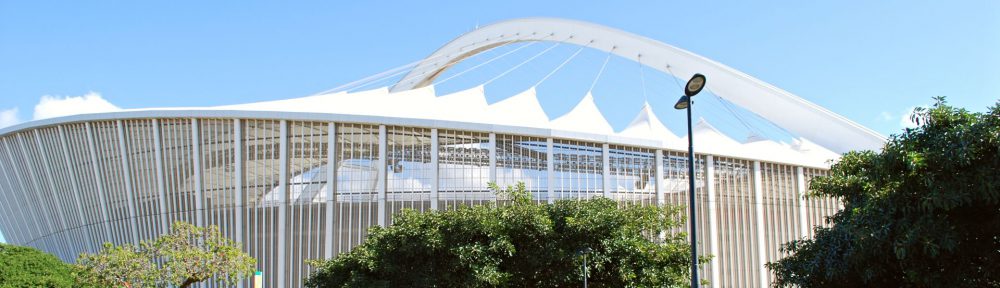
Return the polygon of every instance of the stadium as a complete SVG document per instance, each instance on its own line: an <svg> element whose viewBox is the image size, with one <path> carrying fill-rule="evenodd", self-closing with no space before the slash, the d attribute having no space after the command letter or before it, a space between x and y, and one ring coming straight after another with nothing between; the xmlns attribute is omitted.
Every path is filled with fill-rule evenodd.
<svg viewBox="0 0 1000 288"><path fill-rule="evenodd" d="M311 270L304 260L335 257L362 242L369 227L391 225L395 213L407 208L421 211L440 210L495 201L487 182L505 185L524 182L537 201L606 197L631 205L687 205L688 199L687 135L678 135L661 122L650 104L643 105L628 126L617 131L604 119L592 93L609 60L637 62L644 69L684 80L699 72L708 76L707 89L721 100L792 135L780 140L754 136L739 142L703 119L694 124L696 197L697 222L699 255L715 255L698 273L717 287L769 286L770 279L764 264L782 257L779 246L788 241L810 236L812 228L841 208L836 199L804 198L811 178L826 174L830 164L844 151L882 148L884 137L837 114L730 67L662 42L595 24L563 19L530 18L504 21L475 29L449 42L424 59L328 91L301 98L212 107L150 108L68 116L33 121L0 129L0 229L10 243L35 247L72 262L80 252L95 252L104 242L135 243L165 233L170 223L180 220L203 226L217 224L225 235L239 242L256 259L269 287L298 287ZM563 44L575 51L592 50L607 55L590 88L568 113L550 118L539 102L537 84L494 103L487 100L486 86L521 65L446 94L441 83L492 62L495 58L469 65L466 61L492 52L500 58L536 43ZM573 54L538 82L542 83L574 58Z"/></svg>

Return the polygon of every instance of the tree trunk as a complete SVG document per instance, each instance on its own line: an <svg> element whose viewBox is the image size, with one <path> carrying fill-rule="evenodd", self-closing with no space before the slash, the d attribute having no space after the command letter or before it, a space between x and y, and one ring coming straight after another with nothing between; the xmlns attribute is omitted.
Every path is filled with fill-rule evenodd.
<svg viewBox="0 0 1000 288"><path fill-rule="evenodd" d="M185 280L185 282L180 285L179 288L187 288L194 284L198 282L199 281L193 278L189 278Z"/></svg>

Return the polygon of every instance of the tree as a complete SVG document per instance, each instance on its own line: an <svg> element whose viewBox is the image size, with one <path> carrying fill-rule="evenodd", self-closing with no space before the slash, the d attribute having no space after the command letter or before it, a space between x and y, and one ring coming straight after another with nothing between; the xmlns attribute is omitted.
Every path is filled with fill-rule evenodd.
<svg viewBox="0 0 1000 288"><path fill-rule="evenodd" d="M64 262L52 255L33 248L13 245L0 244L0 287L73 287L74 281L71 265Z"/></svg>
<svg viewBox="0 0 1000 288"><path fill-rule="evenodd" d="M366 241L350 252L333 259L314 263L319 269L306 280L306 287L554 287L579 286L583 278L581 250L591 249L587 256L589 286L594 287L637 287L688 286L690 249L684 234L668 235L662 241L656 236L682 223L677 208L631 205L619 209L619 203L605 198L586 200L561 200L551 204L536 204L521 183L502 189L491 183L500 200L489 204L452 210L420 213L408 209L394 217L394 224L385 228L373 227Z"/></svg>
<svg viewBox="0 0 1000 288"><path fill-rule="evenodd" d="M137 246L128 244L117 246L107 242L99 253L95 254L82 253L77 261L79 273L78 281L95 285L121 287L173 286L184 288L203 281L214 279L219 283L231 286L253 273L257 261L241 251L239 244L222 236L217 226L205 228L182 222L175 222L169 233L151 241L144 241Z"/></svg>
<svg viewBox="0 0 1000 288"><path fill-rule="evenodd" d="M912 120L919 125L889 139L881 152L868 151L847 153L831 168L829 177L816 178L811 185L813 197L835 197L841 199L845 208L828 219L830 228L815 228L815 239L793 241L782 248L792 256L767 265L776 275L776 284L782 286L821 287L949 287L953 286L976 287L1000 286L1000 162L1000 103L984 113L974 113L948 106L943 98L938 97L935 105L928 109L916 109Z"/></svg>

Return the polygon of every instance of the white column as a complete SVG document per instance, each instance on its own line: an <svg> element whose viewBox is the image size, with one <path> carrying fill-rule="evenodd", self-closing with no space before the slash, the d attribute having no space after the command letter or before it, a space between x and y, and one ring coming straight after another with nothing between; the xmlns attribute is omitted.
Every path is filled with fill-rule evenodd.
<svg viewBox="0 0 1000 288"><path fill-rule="evenodd" d="M488 145L489 153L489 181L493 183L497 183L497 164L496 133L489 133L489 141Z"/></svg>
<svg viewBox="0 0 1000 288"><path fill-rule="evenodd" d="M167 211L167 204L164 169L163 164L163 155L161 130L160 121L157 119L152 119L154 143L154 162L156 171L157 183L157 191L159 199L159 206L161 225L161 233L165 234L169 232L169 225Z"/></svg>
<svg viewBox="0 0 1000 288"><path fill-rule="evenodd" d="M86 122L85 126L91 160L91 164L95 178L95 182L99 198L103 220L103 226L105 230L106 241L112 241L110 223L108 213L107 204L105 200L105 192L103 188L104 184L104 180L100 172L93 135L93 130L90 122Z"/></svg>
<svg viewBox="0 0 1000 288"><path fill-rule="evenodd" d="M13 193L14 198L19 202L14 205L21 211L23 217L24 226L36 233L25 235L23 239L23 245L39 248L44 248L43 245L33 243L39 240L46 234L43 230L42 224L37 217L45 215L36 209L33 204L37 204L39 201L32 201L29 197L30 192L26 182L31 179L24 175L16 160L13 155L15 147L15 145L19 145L16 136L11 136L7 144L9 144L5 150L13 173L13 178L8 179L12 186L16 183L18 189Z"/></svg>
<svg viewBox="0 0 1000 288"><path fill-rule="evenodd" d="M768 269L763 266L766 262L766 238L764 226L763 195L760 161L753 161L753 178L754 200L755 207L756 235L758 247L758 258L760 266L756 268L760 274L760 287L768 287Z"/></svg>
<svg viewBox="0 0 1000 288"><path fill-rule="evenodd" d="M665 189L663 181L664 179L663 150L655 150L655 166L654 185L656 201L657 205L662 207L665 203Z"/></svg>
<svg viewBox="0 0 1000 288"><path fill-rule="evenodd" d="M430 192L431 210L438 210L440 201L439 192L440 173L439 156L439 132L436 128L431 130L431 148L432 176L431 190Z"/></svg>
<svg viewBox="0 0 1000 288"><path fill-rule="evenodd" d="M22 134L15 134L14 137L17 141L19 146L20 154L25 160L25 168L27 168L28 178L21 178L25 175L18 173L17 176L18 178L31 183L31 187L37 200L29 205L36 207L35 214L43 218L48 228L48 233L53 233L55 230L49 217L50 213L47 208L44 198L40 195L42 188L37 185L39 185L37 180L38 178L35 174L32 168L33 164L30 158L30 154L25 146ZM36 240L44 239L47 235L42 232ZM15 161L12 155L10 155L11 161Z"/></svg>
<svg viewBox="0 0 1000 288"><path fill-rule="evenodd" d="M720 272L720 262L718 258L719 252L718 221L717 208L718 210L717 197L717 193L715 185L715 180L714 157L711 155L706 155L706 165L705 190L708 195L709 229L709 233L706 238L712 239L709 243L710 254L715 255L710 264L711 270L711 281L715 283L721 279Z"/></svg>
<svg viewBox="0 0 1000 288"><path fill-rule="evenodd" d="M276 273L271 274L276 274L278 286L285 286L285 274L287 274L286 261L286 231L287 207L289 204L289 195L287 186L288 172L288 125L286 120L280 120L279 165L279 189L278 193L283 198L279 201L278 222L278 243L276 249L278 249L278 264Z"/></svg>
<svg viewBox="0 0 1000 288"><path fill-rule="evenodd" d="M653 178L655 179L654 185L654 190L656 199L656 203L658 207L662 207L666 204L665 193L664 177L663 150L655 150L655 174ZM667 232L668 231L664 230L659 233L658 238L661 241L665 241Z"/></svg>
<svg viewBox="0 0 1000 288"><path fill-rule="evenodd" d="M234 211L236 225L235 229L236 241L243 245L243 240L244 212L245 208L244 197L244 168L243 145L242 140L243 136L243 132L241 120L237 118L233 120L234 160L234 187L236 205L232 208Z"/></svg>
<svg viewBox="0 0 1000 288"><path fill-rule="evenodd" d="M8 243L13 243L23 245L31 238L31 229L27 229L33 226L34 230L38 229L37 225L30 225L28 218L25 214L23 205L20 204L18 195L23 195L23 193L17 193L18 189L11 178L11 175L4 165L0 165L0 172L2 172L5 182L10 190L9 193L4 193L5 203L10 205L10 209L15 210L23 221L11 221L17 228L18 232L13 234L7 235ZM0 150L8 151L9 146L3 145L4 143L0 143ZM8 163L12 165L12 169L15 169L12 158ZM16 219L16 217L11 217L12 219ZM9 153L4 153L9 155Z"/></svg>
<svg viewBox="0 0 1000 288"><path fill-rule="evenodd" d="M328 126L328 133L327 140L328 144L327 151L327 170L326 177L327 181L326 198L326 220L325 227L326 235L324 245L325 250L324 259L331 259L333 256L333 239L341 234L334 232L334 205L336 205L336 189L338 188L337 177L338 160L337 157L337 132L335 123L329 121Z"/></svg>
<svg viewBox="0 0 1000 288"><path fill-rule="evenodd" d="M807 191L805 180L803 167L799 166L796 169L797 190L799 197L799 211L798 216L800 224L800 237L805 238L809 236L810 230L811 228L808 223L807 208L805 195Z"/></svg>
<svg viewBox="0 0 1000 288"><path fill-rule="evenodd" d="M38 176L35 175L34 165L29 152L24 143L24 137L19 134L14 134L14 138L16 139L21 150L19 154L24 158L24 164L28 171L28 176L27 181L31 182L32 191L34 191L35 198L34 205L38 210L34 211L36 215L40 216L45 219L45 223L48 228L47 233L41 233L32 242L41 240L45 251L58 255L62 254L60 247L50 247L48 237L56 232L56 228L52 224L52 220L47 216L52 214L49 210L45 200L41 194L42 188L38 186ZM20 174L19 178L25 176Z"/></svg>
<svg viewBox="0 0 1000 288"><path fill-rule="evenodd" d="M243 159L243 155L242 130L241 119L233 119L234 157L234 179L235 205L233 206L235 218L235 240L240 247L242 251L249 253L250 249L243 241L244 212L245 208L243 186L244 186ZM237 288L245 288L244 281L237 282ZM159 163L157 169L160 170Z"/></svg>
<svg viewBox="0 0 1000 288"><path fill-rule="evenodd" d="M603 187L602 189L603 193L603 197L611 199L611 170L609 150L609 144L605 143L602 146L602 157L603 169L602 173L603 181Z"/></svg>
<svg viewBox="0 0 1000 288"><path fill-rule="evenodd" d="M44 170L47 175L49 189L49 193L53 195L64 193L66 191L60 191L56 189L53 179L54 175L49 164L47 151L41 140L41 136L38 129L34 129L35 142L38 147L39 154L40 154ZM62 202L58 197L53 197L53 201L56 206L57 213L59 217L61 228L57 231L52 231L58 233L60 232L68 236L68 232L69 228L66 222L62 207Z"/></svg>
<svg viewBox="0 0 1000 288"><path fill-rule="evenodd" d="M196 225L200 227L205 227L205 208L203 205L203 198L204 196L203 189L201 163L200 130L198 118L191 118L192 156L194 172L193 174L196 194L195 200L196 212Z"/></svg>
<svg viewBox="0 0 1000 288"><path fill-rule="evenodd" d="M2 227L1 231L6 231L5 237L7 243L20 243L19 238L23 233L19 228L17 224L18 221L13 221L19 217L13 215L14 213L16 204L15 204L7 197L15 193L13 189L7 190L12 187L8 186L5 179L0 184L0 202L0 206L3 206L2 213L7 217L0 217L0 227ZM5 169L0 164L0 173L4 173L3 178L7 177ZM19 231L12 231L16 229Z"/></svg>
<svg viewBox="0 0 1000 288"><path fill-rule="evenodd" d="M547 203L554 203L555 197L555 193L554 189L555 185L554 152L554 142L552 138L547 138Z"/></svg>
<svg viewBox="0 0 1000 288"><path fill-rule="evenodd" d="M132 241L134 244L138 244L139 242L137 217L135 209L135 200L130 171L130 163L128 158L127 145L125 139L125 132L123 120L118 120L116 123L118 135L119 149L121 160L121 166L126 196L128 203L127 209L130 220Z"/></svg>
<svg viewBox="0 0 1000 288"><path fill-rule="evenodd" d="M386 201L387 197L386 192L387 187L386 183L387 179L387 134L385 125L379 125L379 147L378 154L379 152L378 166L377 188L378 206L378 226L386 226Z"/></svg>
<svg viewBox="0 0 1000 288"><path fill-rule="evenodd" d="M75 174L69 152L68 144L67 144L64 127L60 125L61 126L57 126L60 141L63 152L63 157L66 163L66 169L69 175L69 180L76 204L78 215L81 225L87 225L85 216L84 215L82 207L82 202L79 190L79 182ZM89 228L81 227L77 227L84 232L87 237L85 241L90 241L91 237Z"/></svg>

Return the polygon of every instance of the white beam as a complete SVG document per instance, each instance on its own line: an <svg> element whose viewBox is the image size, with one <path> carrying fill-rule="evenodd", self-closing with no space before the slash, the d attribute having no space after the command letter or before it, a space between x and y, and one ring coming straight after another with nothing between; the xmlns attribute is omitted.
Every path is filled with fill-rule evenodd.
<svg viewBox="0 0 1000 288"><path fill-rule="evenodd" d="M665 203L665 196L664 177L663 150L654 150L656 154L655 157L655 176L652 178L655 180L654 185L656 201L657 206L661 206L662 207Z"/></svg>
<svg viewBox="0 0 1000 288"><path fill-rule="evenodd" d="M205 209L203 205L204 198L202 178L201 159L202 158L201 151L200 130L198 118L192 118L191 123L192 151L191 149L194 172L193 175L194 179L196 198L195 196L196 216L197 227L205 227Z"/></svg>
<svg viewBox="0 0 1000 288"><path fill-rule="evenodd" d="M105 198L105 192L103 188L104 184L104 180L100 172L98 159L96 153L96 146L93 137L93 130L90 122L86 122L85 126L92 167L95 179L95 183L100 203L103 220L103 226L105 230L106 241L111 241L112 239L111 235L110 220L109 220L107 204Z"/></svg>
<svg viewBox="0 0 1000 288"><path fill-rule="evenodd" d="M654 186L655 195L656 199L656 205L659 207L663 207L666 203L665 194L664 171L663 155L664 151L662 150L654 150L656 154L654 158L656 162L655 165L655 174L653 179L655 179ZM665 241L667 232L667 230L664 230L659 233L658 238L661 241Z"/></svg>
<svg viewBox="0 0 1000 288"><path fill-rule="evenodd" d="M753 179L754 199L755 209L756 235L758 250L757 252L759 264L756 268L760 275L760 287L768 287L769 280L768 279L768 269L764 265L766 262L766 238L764 225L765 219L764 220L763 201L764 201L761 174L760 161L753 161Z"/></svg>
<svg viewBox="0 0 1000 288"><path fill-rule="evenodd" d="M603 188L602 186L603 197L610 199L612 199L611 183L611 168L609 150L609 144L605 143L602 146L602 166Z"/></svg>
<svg viewBox="0 0 1000 288"><path fill-rule="evenodd" d="M378 165L377 190L378 212L377 217L378 225L385 227L386 225L386 201L387 197L386 193L387 170L387 134L385 125L379 125L379 134L378 139L379 143L378 150Z"/></svg>
<svg viewBox="0 0 1000 288"><path fill-rule="evenodd" d="M554 152L554 142L552 138L547 138L547 175L547 203L554 203L555 199L555 193L554 189L555 185Z"/></svg>
<svg viewBox="0 0 1000 288"><path fill-rule="evenodd" d="M17 205L8 197L16 193L7 183L5 178L2 183L0 182L0 203L3 207L3 214L0 215L6 215L9 217L0 217L0 223L2 223L0 231L5 232L6 242L9 243L16 244L21 243L19 237L25 233L19 229L18 221L14 220L19 218L13 215ZM4 177L7 178L6 171L0 164L0 173L4 173ZM20 217L20 219L24 219L24 217ZM0 162L4 162L1 159Z"/></svg>
<svg viewBox="0 0 1000 288"><path fill-rule="evenodd" d="M496 133L489 133L489 141L488 145L489 153L489 181L495 183L497 182L497 154Z"/></svg>
<svg viewBox="0 0 1000 288"><path fill-rule="evenodd" d="M48 210L44 199L41 195L41 189L37 180L38 178L35 174L28 150L25 146L22 134L15 134L14 137L19 144L20 154L25 160L25 167L27 170L29 177L27 178L20 178L24 175L18 175L18 178L24 179L32 184L30 188L34 191L34 195L37 200L32 202L32 206L36 207L35 213L43 218L48 229L45 233L41 233L36 240L42 239L46 237L51 233L55 232L54 226L52 224L50 217L47 216L51 214ZM12 161L14 161L12 154L11 156Z"/></svg>
<svg viewBox="0 0 1000 288"><path fill-rule="evenodd" d="M287 250L286 243L286 239L287 229L286 231L287 208L290 198L287 180L288 180L288 125L287 120L280 120L280 127L279 158L280 159L279 178L279 189L278 193L283 198L279 201L278 222L278 241L276 249L278 250L278 265L276 273L278 286L282 287L286 286L285 279L287 272L285 251Z"/></svg>
<svg viewBox="0 0 1000 288"><path fill-rule="evenodd" d="M18 193L18 187L15 186L16 175L13 181L5 165L0 165L0 169L3 174L8 188L10 189L9 193L4 194L5 200L4 202L10 205L11 209L16 210L20 216L24 221L12 221L17 228L19 233L4 236L11 240L7 243L25 244L31 236L32 229L28 229L28 227L33 227L35 231L39 231L37 225L29 225L28 217L24 211L25 206L21 204L19 195L24 195L24 193ZM6 152L10 147L4 143L0 143L0 148ZM11 165L12 170L16 170L12 159L8 158L6 162ZM3 154L11 155L8 152ZM21 186L19 182L16 186ZM25 190L21 187L20 191Z"/></svg>
<svg viewBox="0 0 1000 288"><path fill-rule="evenodd" d="M245 202L244 201L244 189L245 181L244 176L243 137L243 132L241 119L235 118L232 123L233 127L234 158L234 177L235 199L236 205L233 206L236 223L235 231L236 241L243 245L243 234Z"/></svg>
<svg viewBox="0 0 1000 288"><path fill-rule="evenodd" d="M338 163L337 150L337 134L336 123L332 122L328 122L327 149L327 169L326 180L327 178L326 200L325 231L326 231L324 247L325 248L324 259L331 259L333 256L333 239L341 234L334 232L334 205L336 205L337 187L338 189L337 176Z"/></svg>
<svg viewBox="0 0 1000 288"><path fill-rule="evenodd" d="M432 173L432 179L430 195L431 207L432 210L439 210L440 195L439 197L440 174L439 153L439 130L435 128L431 130L431 151Z"/></svg>
<svg viewBox="0 0 1000 288"><path fill-rule="evenodd" d="M154 162L157 180L157 191L160 215L161 225L160 233L165 234L169 232L169 226L170 224L168 218L166 190L166 184L164 171L161 127L159 119L152 119L154 148Z"/></svg>
<svg viewBox="0 0 1000 288"><path fill-rule="evenodd" d="M60 125L57 127L59 135L59 140L62 148L63 154L66 164L66 170L69 175L69 180L76 204L79 219L82 227L77 227L86 233L86 241L91 241L90 229L87 224L85 215L83 212L82 203L80 195L79 181L76 175L75 170L73 167L65 134L64 126Z"/></svg>
<svg viewBox="0 0 1000 288"><path fill-rule="evenodd" d="M809 236L811 228L808 223L806 199L805 197L807 190L804 174L804 168L800 166L796 166L796 183L799 201L799 211L798 215L800 226L800 238L806 238Z"/></svg>
<svg viewBox="0 0 1000 288"><path fill-rule="evenodd" d="M50 166L47 151L41 140L41 135L38 129L33 130L35 140L42 162L45 173L48 175L47 180L49 188L49 192L53 195L64 193L64 191L57 190L53 179L54 175ZM52 200L56 206L56 208L61 228L52 232L61 234L65 237L68 237L68 232L69 228L66 222L65 216L63 212L61 198L53 196ZM70 256L65 255L65 260ZM59 245L65 249L65 245ZM67 241L62 244L69 244Z"/></svg>
<svg viewBox="0 0 1000 288"><path fill-rule="evenodd" d="M125 189L126 197L128 202L127 209L130 221L131 234L134 244L138 245L139 241L137 218L135 208L136 203L135 200L130 171L130 163L128 158L127 145L125 139L125 132L123 120L116 121L119 146L119 150L121 159L121 166Z"/></svg>
<svg viewBox="0 0 1000 288"><path fill-rule="evenodd" d="M715 282L721 280L720 271L720 260L718 259L719 251L719 244L720 240L718 236L718 215L717 211L718 207L717 192L715 188L715 178L714 157L711 155L706 155L705 165L706 164L705 190L708 195L709 229L709 234L707 239L711 239L709 248L711 255L716 255L710 261L711 273L711 277L710 281Z"/></svg>

